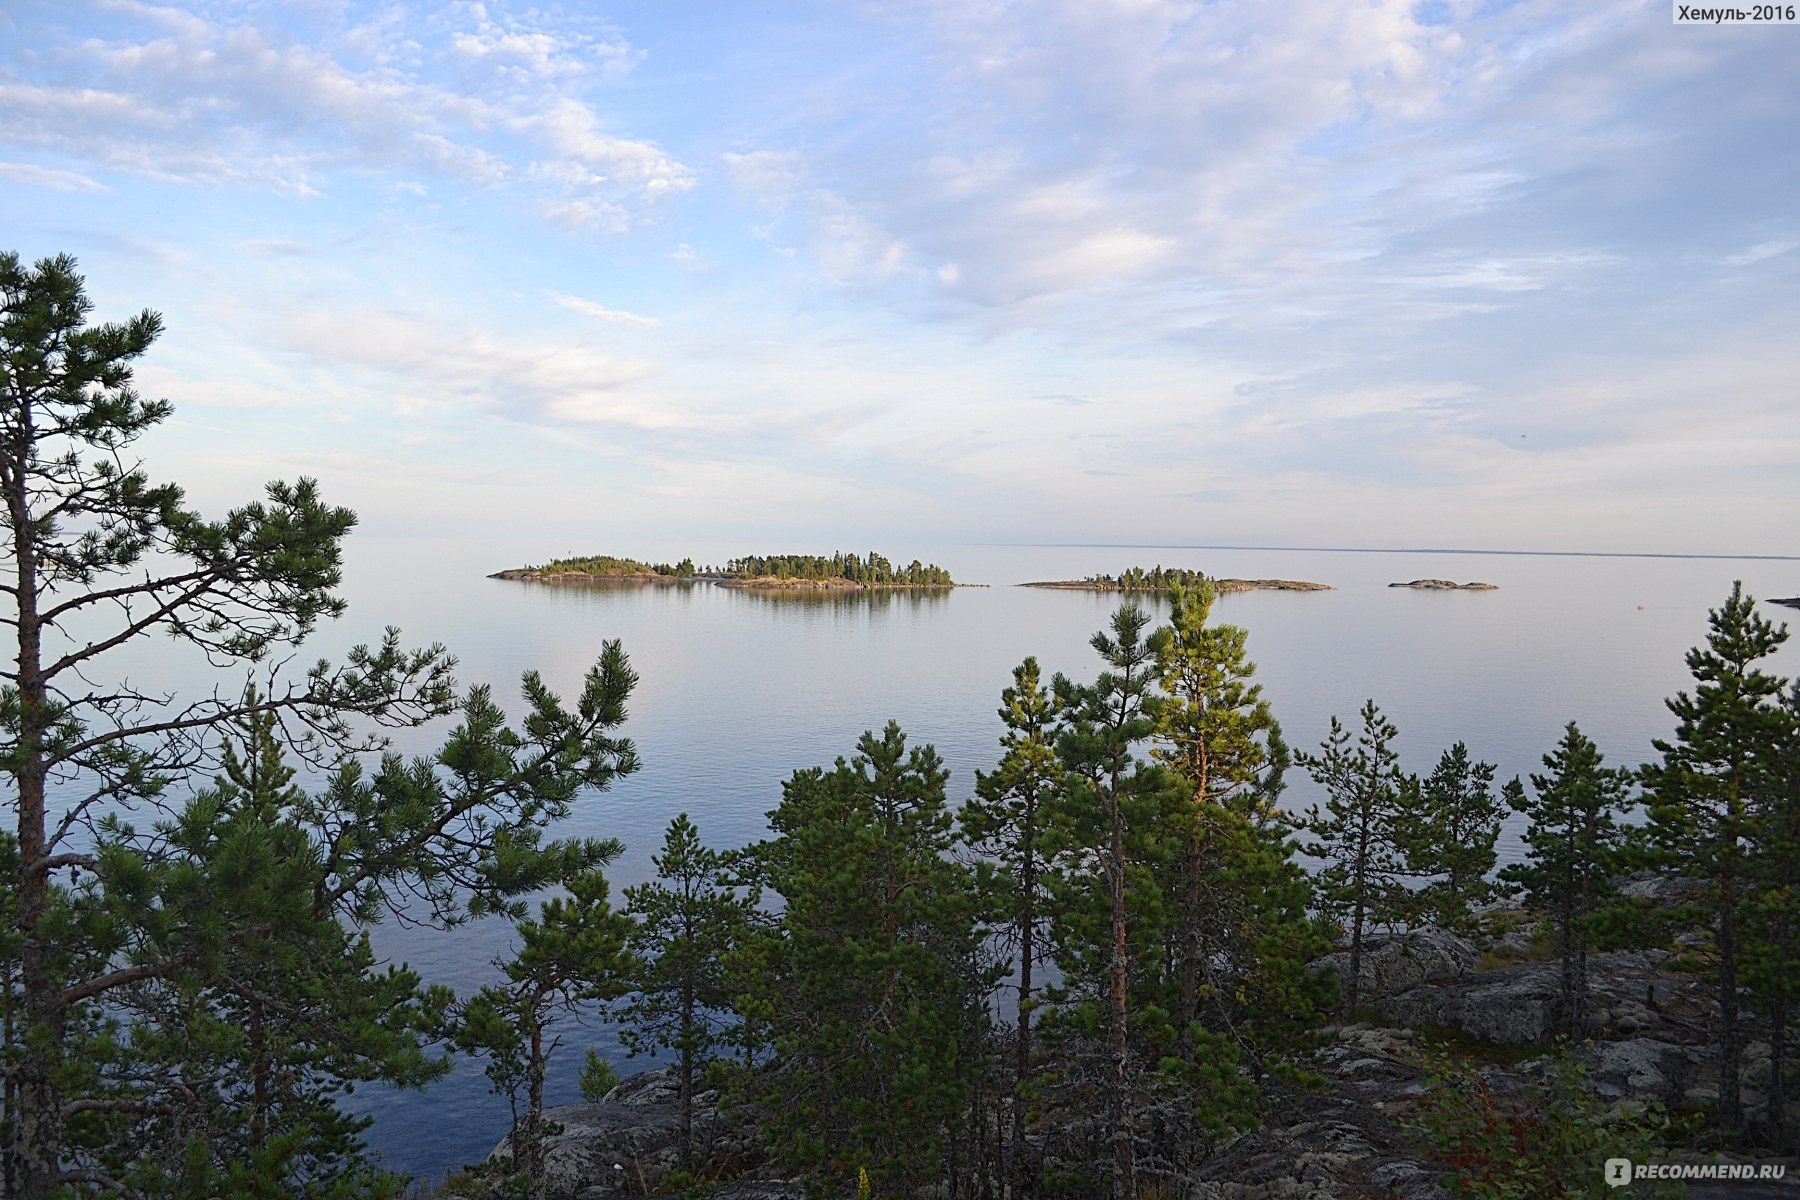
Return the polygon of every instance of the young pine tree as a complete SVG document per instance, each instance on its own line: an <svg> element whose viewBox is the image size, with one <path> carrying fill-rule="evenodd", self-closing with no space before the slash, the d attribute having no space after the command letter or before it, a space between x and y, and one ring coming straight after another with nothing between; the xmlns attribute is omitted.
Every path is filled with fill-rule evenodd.
<svg viewBox="0 0 1800 1200"><path fill-rule="evenodd" d="M174 965L117 991L111 1013L117 1034L87 1046L88 1066L98 1068L82 1090L108 1100L88 1108L70 1127L71 1140L104 1165L104 1172L141 1196L229 1195L276 1200L399 1193L405 1181L380 1171L365 1157L359 1135L369 1122L340 1112L335 1096L365 1080L417 1087L440 1074L446 1064L424 1052L424 1042L449 997L404 968L377 969L366 936L311 905L321 857L308 829L294 816L307 803L283 757L273 713L253 711L232 721L218 780L141 842L118 823L109 823L99 856L107 886L70 897L78 909L104 902L130 906L136 917L104 923L133 930L130 957Z"/></svg>
<svg viewBox="0 0 1800 1200"><path fill-rule="evenodd" d="M1178 1134L1162 1139L1164 1156L1178 1167L1212 1138L1240 1132L1254 1122L1258 1096L1250 1080L1264 1081L1301 1049L1301 1031L1318 1019L1323 998L1304 962L1327 948L1308 915L1309 881L1292 856L1291 825L1275 807L1289 755L1246 653L1247 632L1238 626L1208 623L1214 589L1203 577L1192 590L1178 582L1171 588L1171 623L1156 650L1162 697L1157 709L1155 758L1166 767L1171 783L1170 835L1176 849L1172 875L1170 957L1176 968L1177 1053L1164 1059L1164 1072L1179 1081L1183 1104L1164 1121Z"/></svg>
<svg viewBox="0 0 1800 1200"><path fill-rule="evenodd" d="M961 1120L975 1079L985 1067L986 1040L969 1036L995 975L980 968L979 899L969 873L951 859L951 820L944 792L947 773L931 747L909 749L899 726L890 722L881 736L864 733L854 757L831 768L798 771L784 786L783 802L769 815L774 837L755 848L761 877L784 899L779 938L760 939L764 961L763 993L745 1006L770 1024L775 1060L752 1080L770 1115L765 1131L778 1155L794 1169L846 1187L865 1169L877 1195L901 1196L937 1174L951 1126Z"/></svg>
<svg viewBox="0 0 1800 1200"><path fill-rule="evenodd" d="M1108 632L1097 633L1090 643L1107 666L1090 685L1077 685L1059 674L1052 683L1061 719L1056 745L1068 782L1057 821L1066 859L1074 868L1058 882L1071 901L1061 907L1058 955L1066 977L1076 986L1096 987L1101 1000L1107 1062L1105 1090L1114 1200L1136 1198L1135 1132L1137 1107L1132 1065L1130 993L1133 961L1161 946L1160 916L1141 912L1134 938L1132 896L1157 900L1156 870L1168 846L1160 844L1167 789L1162 773L1140 760L1139 749L1156 731L1155 664L1160 635L1144 636L1150 617L1135 604L1118 609ZM1095 923L1080 898L1089 888L1096 866L1105 915Z"/></svg>
<svg viewBox="0 0 1800 1200"><path fill-rule="evenodd" d="M1430 881L1410 898L1419 921L1466 935L1476 927L1474 909L1498 896L1504 889L1489 877L1498 859L1495 848L1507 802L1494 788L1495 765L1471 761L1464 743L1459 741L1444 753L1429 776L1409 781L1404 794L1408 808L1402 823L1404 865L1409 874Z"/></svg>
<svg viewBox="0 0 1800 1200"><path fill-rule="evenodd" d="M1302 820L1301 829L1315 840L1302 846L1304 852L1325 862L1314 879L1320 909L1349 932L1349 970L1343 983L1344 1011L1354 1013L1360 1001L1361 965L1365 940L1373 924L1388 922L1407 905L1402 879L1408 874L1399 849L1406 815L1405 784L1392 743L1397 734L1395 726L1384 718L1372 699L1361 708L1362 730L1355 740L1334 715L1329 735L1317 755L1299 754L1296 758L1328 793L1324 807L1314 804Z"/></svg>
<svg viewBox="0 0 1800 1200"><path fill-rule="evenodd" d="M1669 868L1704 885L1700 911L1712 927L1719 1003L1719 1123L1728 1134L1735 1134L1742 1122L1739 1087L1741 1040L1739 1011L1744 955L1741 926L1752 883L1753 862L1760 856L1758 812L1766 808L1777 777L1775 748L1780 744L1784 719L1778 700L1785 682L1758 666L1787 639L1787 630L1762 619L1738 583L1724 605L1710 612L1707 642L1685 656L1696 688L1666 701L1677 722L1674 740L1654 742L1663 760L1642 767L1650 838Z"/></svg>
<svg viewBox="0 0 1800 1200"><path fill-rule="evenodd" d="M1588 1037L1588 998L1587 957L1594 938L1596 918L1615 893L1614 881L1624 865L1624 833L1617 820L1631 808L1630 791L1633 776L1629 770L1606 768L1599 749L1571 721L1555 751L1543 757L1548 775L1531 775L1532 796L1515 779L1505 789L1508 805L1528 818L1526 860L1503 868L1502 878L1523 888L1526 906L1553 921L1562 972L1561 1002L1564 1028L1572 1039Z"/></svg>
<svg viewBox="0 0 1800 1200"><path fill-rule="evenodd" d="M726 882L722 855L702 845L695 825L681 812L666 829L663 851L652 859L658 871L656 880L624 889L628 914L633 922L630 947L637 970L634 995L620 1013L621 1036L633 1054L659 1049L675 1050L680 1112L680 1166L685 1172L694 1170L693 1107L698 1075L725 1035L732 997L725 968L750 923L757 904L754 892L742 896Z"/></svg>
<svg viewBox="0 0 1800 1200"><path fill-rule="evenodd" d="M583 840L548 844L536 852L555 862L555 874L564 880L568 894L544 901L537 920L522 920L516 925L521 947L512 959L499 963L507 982L483 988L462 1005L451 1032L458 1049L488 1058L486 1072L496 1093L506 1096L512 1108L511 1173L520 1183L526 1200L544 1200L547 1193L543 1111L548 1062L561 1040L554 1027L590 1002L612 1000L622 994L634 972L627 947L631 924L628 917L611 909L602 868L623 849L617 841Z"/></svg>
<svg viewBox="0 0 1800 1200"><path fill-rule="evenodd" d="M1042 685L1037 659L1028 657L1013 673L1013 685L1003 691L999 714L1006 728L1000 740L1004 755L993 773L977 773L976 794L957 813L960 836L974 854L978 887L991 899L1003 944L1014 950L1017 978L1017 1026L1014 1056L1011 1121L1003 1156L1005 1178L1019 1183L1024 1166L1021 1153L1032 1080L1032 1017L1039 1000L1034 991L1035 969L1047 955L1043 935L1050 899L1051 866L1046 833L1062 783L1063 770L1052 743L1056 711L1051 695Z"/></svg>
<svg viewBox="0 0 1800 1200"><path fill-rule="evenodd" d="M1795 1133L1786 1120L1788 1047L1796 1013L1800 1008L1800 973L1794 966L1800 959L1800 682L1794 682L1781 696L1782 724L1769 761L1772 779L1755 812L1757 853L1750 865L1750 898L1746 921L1746 958L1744 976L1749 998L1768 1021L1771 1058L1763 1122L1771 1145L1784 1152L1795 1150Z"/></svg>

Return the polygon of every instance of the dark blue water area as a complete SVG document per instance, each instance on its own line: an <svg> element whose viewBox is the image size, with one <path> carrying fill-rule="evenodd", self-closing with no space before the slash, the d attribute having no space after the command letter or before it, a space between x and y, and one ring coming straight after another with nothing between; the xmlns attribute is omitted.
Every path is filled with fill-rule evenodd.
<svg viewBox="0 0 1800 1200"><path fill-rule="evenodd" d="M939 562L959 579L991 585L937 593L789 596L697 585L568 587L486 579L488 572L572 553L603 552L669 561L721 562L742 552L833 551L835 546L644 545L597 538L592 546L353 538L344 589L350 615L317 635L298 663L336 654L397 624L410 644L442 641L458 658L461 681L486 684L516 714L519 673L532 668L568 696L609 639L620 639L640 676L625 732L638 744L643 770L583 802L561 834L619 837L628 847L612 871L616 888L646 879L668 819L685 810L711 845L729 848L758 838L789 774L852 753L858 735L897 719L913 740L934 744L951 770L951 801L959 804L996 759L998 695L1023 657L1037 655L1045 670L1090 679L1100 664L1088 643L1121 602L1118 596L1013 586L1163 563L1231 577L1308 579L1334 585L1331 592L1249 592L1220 597L1214 618L1246 626L1260 681L1293 747L1315 748L1335 713L1349 722L1371 696L1398 727L1403 767L1422 772L1456 739L1507 777L1532 772L1572 719L1619 765L1643 762L1673 727L1663 699L1691 685L1682 659L1738 578L1759 598L1800 594L1800 562L1779 560L1097 547L878 546L891 560ZM363 1087L349 1103L376 1119L369 1138L390 1166L430 1179L485 1155L506 1132L508 1107L489 1090L479 1063L459 1062L451 1076L421 1093ZM490 921L447 932L384 923L374 931L379 952L465 994L497 977L493 962L509 949L509 927ZM163 643L128 646L112 668L172 691L211 688L216 676ZM633 1071L603 1019L566 1023L550 1080L551 1103L573 1102L581 1052L591 1046ZM1495 592L1423 592L1387 585L1424 577L1495 582ZM397 734L396 749L429 753L447 725ZM1321 797L1311 781L1293 772L1285 805L1302 809ZM1793 675L1800 655L1790 644L1773 667ZM1501 852L1518 855L1518 829L1507 830Z"/></svg>

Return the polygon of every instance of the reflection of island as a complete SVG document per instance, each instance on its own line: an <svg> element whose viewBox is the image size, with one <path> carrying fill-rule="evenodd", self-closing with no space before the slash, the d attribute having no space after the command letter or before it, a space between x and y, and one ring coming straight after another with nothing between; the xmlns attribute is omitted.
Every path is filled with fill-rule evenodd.
<svg viewBox="0 0 1800 1200"><path fill-rule="evenodd" d="M1276 579L1209 578L1202 571L1180 568L1164 568L1160 564L1152 568L1131 567L1116 576L1099 574L1078 580L1027 582L1019 586L1047 589L1122 592L1166 591L1172 586L1195 587L1204 579L1219 593L1265 590L1294 591L1315 591L1334 590L1330 585L1307 581Z"/></svg>
<svg viewBox="0 0 1800 1200"><path fill-rule="evenodd" d="M1482 582L1457 583L1453 581L1440 579L1420 579L1408 582L1397 582L1387 585L1392 588L1407 588L1423 590L1498 590L1498 585Z"/></svg>
<svg viewBox="0 0 1800 1200"><path fill-rule="evenodd" d="M861 587L775 588L741 586L730 589L744 604L786 606L810 609L860 610L864 611L889 610L903 605L914 610L947 602L953 589L949 587L903 586Z"/></svg>
<svg viewBox="0 0 1800 1200"><path fill-rule="evenodd" d="M815 555L747 556L731 560L724 567L699 567L688 557L675 564L650 562L604 555L557 559L543 566L496 571L490 578L561 584L658 584L708 582L731 588L802 593L847 591L943 589L958 586L945 568L914 561L900 568L873 551L866 556L841 552L831 556Z"/></svg>

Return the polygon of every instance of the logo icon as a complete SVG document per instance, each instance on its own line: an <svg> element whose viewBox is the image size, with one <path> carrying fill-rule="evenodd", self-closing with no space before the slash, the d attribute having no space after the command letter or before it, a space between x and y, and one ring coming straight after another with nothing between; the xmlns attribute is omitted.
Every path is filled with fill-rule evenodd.
<svg viewBox="0 0 1800 1200"><path fill-rule="evenodd" d="M1607 1185L1613 1187L1619 1187L1627 1185L1632 1179L1632 1164L1630 1160L1623 1158L1607 1159L1604 1165L1604 1179Z"/></svg>

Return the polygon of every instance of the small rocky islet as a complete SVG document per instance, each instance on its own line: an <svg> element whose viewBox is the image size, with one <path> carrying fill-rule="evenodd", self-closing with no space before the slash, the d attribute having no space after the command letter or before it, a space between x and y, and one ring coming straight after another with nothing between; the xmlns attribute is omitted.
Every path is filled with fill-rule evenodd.
<svg viewBox="0 0 1800 1200"><path fill-rule="evenodd" d="M1460 583L1451 580L1432 578L1427 578L1403 582L1395 582L1387 585L1391 588L1406 588L1418 590L1441 591L1455 590L1472 591L1498 590L1498 585L1492 583L1475 581Z"/></svg>

